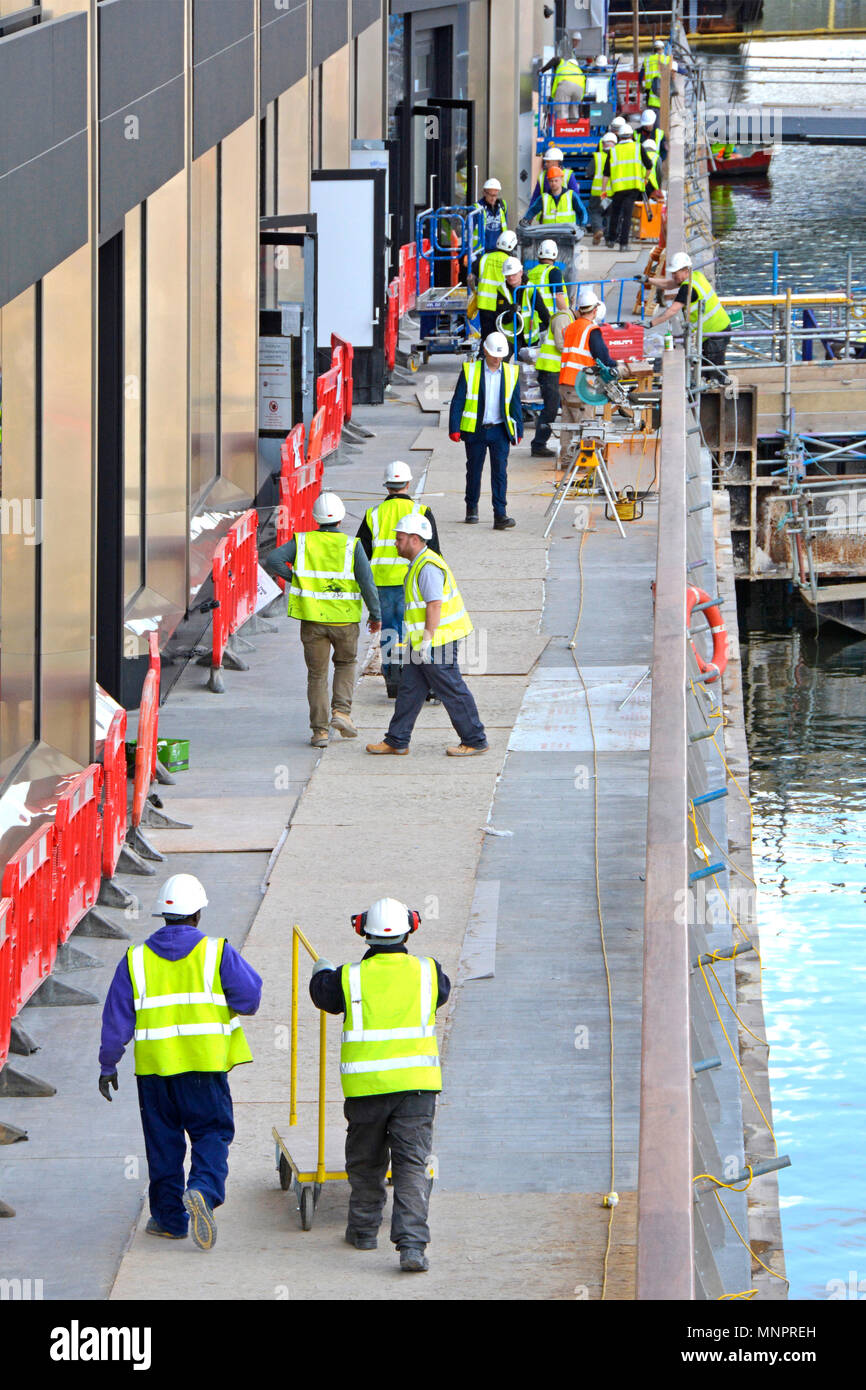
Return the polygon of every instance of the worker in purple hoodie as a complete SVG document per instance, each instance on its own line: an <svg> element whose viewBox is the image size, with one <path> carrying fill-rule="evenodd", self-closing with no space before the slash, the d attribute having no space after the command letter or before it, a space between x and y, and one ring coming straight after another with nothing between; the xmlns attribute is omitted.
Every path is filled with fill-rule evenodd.
<svg viewBox="0 0 866 1390"><path fill-rule="evenodd" d="M213 1209L224 1203L229 1146L235 1134L228 1073L236 1064L253 1061L238 1015L254 1015L261 1000L262 980L224 938L207 938L197 929L202 909L209 904L202 883L190 874L175 874L165 882L154 913L166 922L141 945L131 947L118 965L103 1009L99 1090L111 1102L110 1088L118 1089L117 1066L129 1042L134 1039L134 1059L149 1175L150 1218L145 1231L164 1238L183 1239L188 1233L188 1219L196 1246L210 1251L217 1240ZM192 1147L187 1187L183 1181L187 1134Z"/></svg>

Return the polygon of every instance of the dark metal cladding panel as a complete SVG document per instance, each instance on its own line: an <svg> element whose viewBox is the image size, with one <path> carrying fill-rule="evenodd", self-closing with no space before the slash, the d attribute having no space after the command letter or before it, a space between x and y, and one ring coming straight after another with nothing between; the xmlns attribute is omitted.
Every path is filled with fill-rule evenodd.
<svg viewBox="0 0 866 1390"><path fill-rule="evenodd" d="M312 66L318 66L347 43L349 35L348 6L347 0L312 0Z"/></svg>
<svg viewBox="0 0 866 1390"><path fill-rule="evenodd" d="M380 18L382 9L382 0L352 0L352 36L357 36Z"/></svg>
<svg viewBox="0 0 866 1390"><path fill-rule="evenodd" d="M253 33L254 27L254 0L193 0L193 63L197 65Z"/></svg>
<svg viewBox="0 0 866 1390"><path fill-rule="evenodd" d="M86 243L88 228L88 142L85 130L0 179L0 305L8 302L37 281Z"/></svg>
<svg viewBox="0 0 866 1390"><path fill-rule="evenodd" d="M277 0L261 0L261 109L263 112L268 104L306 75L306 44L307 0L287 0L284 5Z"/></svg>
<svg viewBox="0 0 866 1390"><path fill-rule="evenodd" d="M251 117L254 112L254 39L252 34L195 67L193 74L193 157L197 158Z"/></svg>
<svg viewBox="0 0 866 1390"><path fill-rule="evenodd" d="M100 229L108 228L173 177L184 165L184 77L181 72L174 80L100 121Z"/></svg>
<svg viewBox="0 0 866 1390"><path fill-rule="evenodd" d="M153 0L106 0L99 8L99 62L100 74L99 115L102 120L152 92L156 92L184 72L184 0Z"/></svg>

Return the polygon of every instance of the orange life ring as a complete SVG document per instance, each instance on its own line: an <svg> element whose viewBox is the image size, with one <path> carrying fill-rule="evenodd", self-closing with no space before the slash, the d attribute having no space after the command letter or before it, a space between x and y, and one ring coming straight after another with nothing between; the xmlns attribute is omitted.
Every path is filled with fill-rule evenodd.
<svg viewBox="0 0 866 1390"><path fill-rule="evenodd" d="M726 669L728 658L728 644L727 629L718 606L714 604L702 610L706 617L713 640L712 662L706 662L699 653L693 641L691 644L701 673L706 676L707 683L713 682L719 679ZM698 603L708 603L709 595L697 587L687 586L687 629L691 624L691 617L694 606Z"/></svg>

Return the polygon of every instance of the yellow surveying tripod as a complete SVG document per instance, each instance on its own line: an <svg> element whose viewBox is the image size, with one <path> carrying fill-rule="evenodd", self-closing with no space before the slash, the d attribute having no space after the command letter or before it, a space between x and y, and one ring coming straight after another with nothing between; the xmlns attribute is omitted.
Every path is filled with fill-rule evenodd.
<svg viewBox="0 0 866 1390"><path fill-rule="evenodd" d="M616 509L617 498L611 483L605 455L605 446L613 442L620 442L624 434L611 422L599 420L591 424L561 425L559 430L579 429L581 433L576 456L569 470L558 483L544 516L549 520L542 536L547 537L563 503L569 495L594 499L599 485L623 539L626 534Z"/></svg>

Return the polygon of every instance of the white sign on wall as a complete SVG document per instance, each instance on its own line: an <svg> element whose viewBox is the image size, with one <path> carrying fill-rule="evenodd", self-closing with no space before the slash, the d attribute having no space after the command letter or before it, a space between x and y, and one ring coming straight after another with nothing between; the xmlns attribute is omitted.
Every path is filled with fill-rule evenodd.
<svg viewBox="0 0 866 1390"><path fill-rule="evenodd" d="M259 429L289 430L293 427L291 378L292 372L291 339L283 337L263 336L259 338Z"/></svg>

